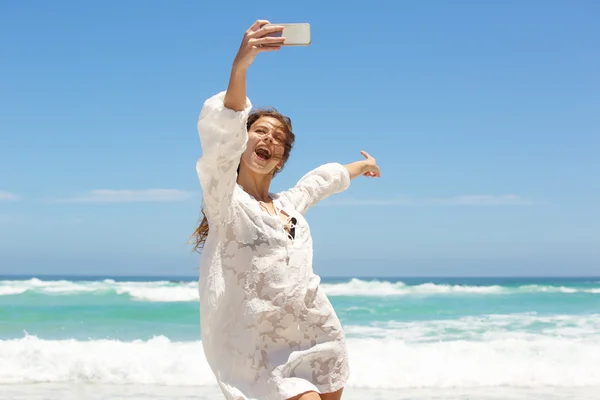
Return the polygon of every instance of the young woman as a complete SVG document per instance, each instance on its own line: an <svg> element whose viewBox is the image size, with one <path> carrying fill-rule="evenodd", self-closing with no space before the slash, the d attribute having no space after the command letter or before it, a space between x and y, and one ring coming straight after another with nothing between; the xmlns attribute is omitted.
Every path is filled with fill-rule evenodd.
<svg viewBox="0 0 600 400"><path fill-rule="evenodd" d="M198 124L203 153L196 166L203 193L203 220L195 234L196 248L202 250L199 284L202 342L206 357L226 398L230 400L336 400L340 398L349 373L346 346L341 324L325 294L319 288L320 279L312 270L312 241L308 225L303 215L308 208L330 195L347 189L352 179L362 175L379 178L380 172L374 158L363 152L364 159L347 165L332 163L321 166L305 175L292 189L276 194L269 192L270 182L288 159L294 140L290 119L273 110L251 111L251 104L246 95L246 72L258 53L278 50L285 39L265 36L283 29L279 26L262 27L269 21L258 20L247 30L234 62L227 91L216 95L206 101L201 111Z"/></svg>

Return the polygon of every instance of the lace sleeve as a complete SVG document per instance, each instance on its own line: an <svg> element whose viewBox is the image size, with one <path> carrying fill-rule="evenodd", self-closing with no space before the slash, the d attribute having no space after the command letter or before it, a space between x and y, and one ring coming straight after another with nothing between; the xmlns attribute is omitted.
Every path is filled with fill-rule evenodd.
<svg viewBox="0 0 600 400"><path fill-rule="evenodd" d="M205 101L197 123L202 149L202 155L195 166L201 185L203 196L203 208L211 223L228 224L231 219L231 204L237 177L237 170L240 158L245 149L247 141L247 131L246 126L248 115L252 107L249 99L246 100L246 108L242 111L235 111L224 107L225 92L221 92Z"/></svg>
<svg viewBox="0 0 600 400"><path fill-rule="evenodd" d="M293 188L282 193L299 213L305 213L308 209L329 196L346 190L350 185L350 175L344 166L338 163L330 163L321 166L303 176Z"/></svg>

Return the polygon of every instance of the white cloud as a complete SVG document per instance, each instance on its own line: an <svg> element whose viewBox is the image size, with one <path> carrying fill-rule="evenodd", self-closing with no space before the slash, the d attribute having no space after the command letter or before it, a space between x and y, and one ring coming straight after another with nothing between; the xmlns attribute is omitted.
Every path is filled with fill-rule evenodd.
<svg viewBox="0 0 600 400"><path fill-rule="evenodd" d="M64 202L93 203L119 203L142 202L170 202L187 200L193 196L193 193L181 190L173 189L156 189L134 190L129 190L125 189L121 190L97 189L85 193L79 196L58 200Z"/></svg>
<svg viewBox="0 0 600 400"><path fill-rule="evenodd" d="M445 198L433 199L429 200L434 204L451 205L527 205L532 203L530 201L514 194L498 195L467 195Z"/></svg>
<svg viewBox="0 0 600 400"><path fill-rule="evenodd" d="M323 204L329 205L342 206L405 206L416 205L416 203L411 199L407 197L403 197L384 199L359 199L344 197L345 198L332 199Z"/></svg>
<svg viewBox="0 0 600 400"><path fill-rule="evenodd" d="M3 200L17 200L20 198L16 194L5 191L1 191L0 189L0 201Z"/></svg>
<svg viewBox="0 0 600 400"><path fill-rule="evenodd" d="M345 198L333 199L327 202L326 205L345 206L420 206L443 205L470 206L498 206L521 205L528 205L533 203L521 196L510 194L505 195L464 195L451 197L429 198L418 198L400 197L384 199L363 199Z"/></svg>

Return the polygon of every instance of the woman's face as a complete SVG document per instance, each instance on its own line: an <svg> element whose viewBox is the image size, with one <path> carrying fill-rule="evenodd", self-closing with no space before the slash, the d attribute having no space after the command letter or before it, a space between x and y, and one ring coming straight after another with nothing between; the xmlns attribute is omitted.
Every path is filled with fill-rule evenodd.
<svg viewBox="0 0 600 400"><path fill-rule="evenodd" d="M274 170L283 166L283 162L284 146L286 138L285 128L279 120L273 117L263 116L253 123L248 132L248 140L246 149L242 155L241 160L241 164L256 173L261 174L273 174Z"/></svg>

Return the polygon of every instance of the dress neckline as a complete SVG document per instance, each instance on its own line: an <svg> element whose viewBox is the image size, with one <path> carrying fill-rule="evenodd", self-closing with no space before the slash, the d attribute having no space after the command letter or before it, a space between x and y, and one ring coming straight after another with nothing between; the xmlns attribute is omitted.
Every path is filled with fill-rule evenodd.
<svg viewBox="0 0 600 400"><path fill-rule="evenodd" d="M275 215L271 214L267 207L265 202L258 200L253 196L244 190L242 186L236 183L240 190L256 203L261 212L261 214L277 220L283 229L283 230L293 242L296 234L291 234L291 230L295 230L296 222L296 218L286 211L279 201L279 194L270 192L268 194L273 204L273 208L275 209ZM282 212L285 217L285 221L281 219Z"/></svg>
<svg viewBox="0 0 600 400"><path fill-rule="evenodd" d="M273 203L273 205L276 210L276 214L274 215L267 211L265 212L268 216L273 217L278 217L281 211L284 211L285 214L289 216L288 212L284 210L279 200L279 195L276 193L268 192L269 197ZM251 199L256 202L261 209L262 209L261 205L262 201L257 199L253 196L244 190L240 184L236 182L236 186ZM281 210L280 211L278 214L277 209Z"/></svg>

